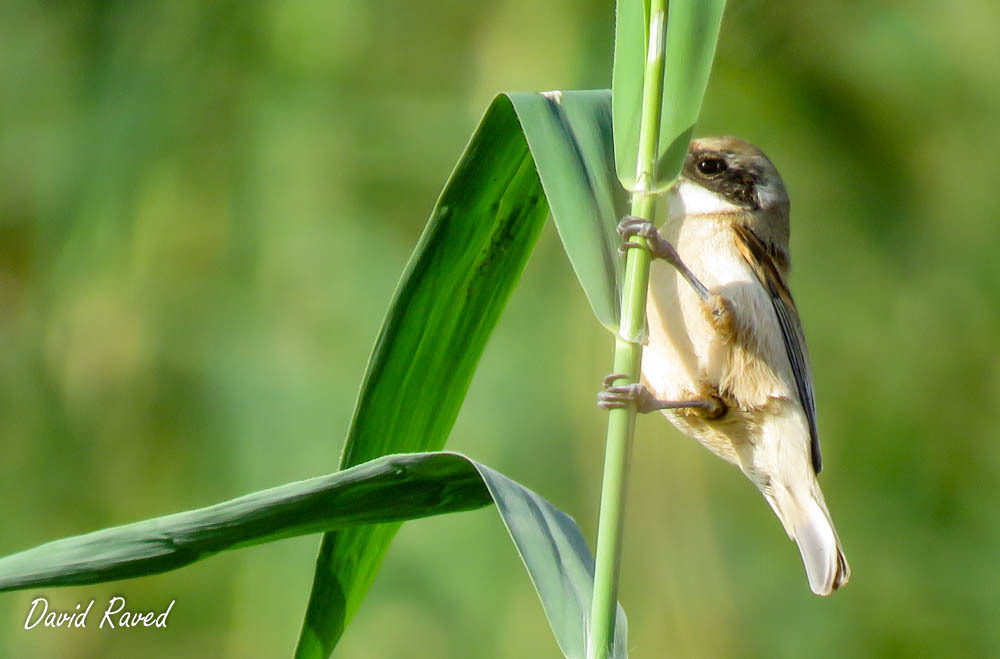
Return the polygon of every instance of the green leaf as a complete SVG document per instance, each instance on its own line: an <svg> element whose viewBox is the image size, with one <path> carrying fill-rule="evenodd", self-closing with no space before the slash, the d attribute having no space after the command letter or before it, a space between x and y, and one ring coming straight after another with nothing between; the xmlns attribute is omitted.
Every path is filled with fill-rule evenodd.
<svg viewBox="0 0 1000 659"><path fill-rule="evenodd" d="M649 0L617 0L616 7L615 41L612 77L612 101L615 162L618 177L626 189L635 189L635 183L641 115L644 70L647 51L649 12Z"/></svg>
<svg viewBox="0 0 1000 659"><path fill-rule="evenodd" d="M616 328L620 271L614 232L625 196L614 176L608 91L501 95L491 104L444 189L400 283L369 363L341 461L341 469L387 454L441 449L449 434L485 344L535 242L550 203L570 258L600 321ZM398 526L390 524L327 533L321 544L311 596L296 654L299 659L328 656L366 593Z"/></svg>
<svg viewBox="0 0 1000 659"><path fill-rule="evenodd" d="M441 449L451 430L484 347L536 241L548 209L529 151L509 101L499 97L490 107L446 185L397 288L368 365L339 467L347 468L387 454ZM398 524L381 524L325 534L321 544L311 595L296 653L299 659L328 656L369 588Z"/></svg>
<svg viewBox="0 0 1000 659"><path fill-rule="evenodd" d="M583 657L593 578L593 558L575 521L543 498L500 473L455 452L390 455L329 475L266 490L212 506L58 540L0 559L0 592L36 587L90 584L166 572L208 557L220 552L305 534L474 509L494 503L532 579L558 643L567 657ZM626 624L624 613L619 606L617 624L624 639Z"/></svg>
<svg viewBox="0 0 1000 659"><path fill-rule="evenodd" d="M586 657L586 636L589 626L590 608L594 574L594 559L577 525L573 519L527 488L484 465L474 463L490 491L508 531L527 569L542 603L551 628L564 655L573 658ZM627 627L625 613L619 604L616 619L616 643L612 657L627 657Z"/></svg>
<svg viewBox="0 0 1000 659"><path fill-rule="evenodd" d="M618 329L624 260L617 251L622 241L616 232L617 223L627 210L627 195L614 174L611 110L611 96L606 90L536 93L519 93L510 95L532 154L559 234L575 272L599 321L614 333Z"/></svg>
<svg viewBox="0 0 1000 659"><path fill-rule="evenodd" d="M654 189L666 189L680 172L700 110L715 52L725 0L670 0L666 25L665 69L660 129L653 185ZM635 189L639 138L644 66L650 30L658 24L657 19L649 20L649 0L618 0L617 10L615 58L613 72L613 96L615 161L619 179L627 189Z"/></svg>
<svg viewBox="0 0 1000 659"><path fill-rule="evenodd" d="M454 454L433 453L389 456L329 475L264 490L206 508L184 512L58 540L0 559L0 592L34 587L90 584L170 571L224 551L306 534L368 524L397 521L478 508L493 502L476 470L465 459L457 460Z"/></svg>

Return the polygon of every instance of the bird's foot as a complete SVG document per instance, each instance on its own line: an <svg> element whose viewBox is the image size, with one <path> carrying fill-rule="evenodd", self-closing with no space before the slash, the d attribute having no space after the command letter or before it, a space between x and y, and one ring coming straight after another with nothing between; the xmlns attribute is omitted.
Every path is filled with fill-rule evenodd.
<svg viewBox="0 0 1000 659"><path fill-rule="evenodd" d="M702 396L696 399L700 404L696 406L692 406L688 409L688 413L705 420L712 421L722 418L728 412L729 408L727 404L720 396L710 393L703 393Z"/></svg>
<svg viewBox="0 0 1000 659"><path fill-rule="evenodd" d="M617 228L618 233L627 241L619 248L619 254L626 255L629 249L638 248L644 248L648 250L653 258L666 260L676 267L683 262L671 243L662 237L653 223L643 218L627 215L622 219ZM647 241L645 246L629 240L636 235Z"/></svg>
<svg viewBox="0 0 1000 659"><path fill-rule="evenodd" d="M726 335L732 335L735 330L735 316L731 302L727 298L720 294L716 293L710 293L709 298L702 301L702 308L705 316L710 325L717 331Z"/></svg>
<svg viewBox="0 0 1000 659"><path fill-rule="evenodd" d="M614 381L629 378L626 374L614 373L605 377L603 381L604 388L598 395L598 406L605 409L623 408L633 403L637 413L645 414L664 409L690 409L700 416L707 419L716 419L725 414L727 407L721 399L714 396L678 401L668 401L656 399L642 383L629 383L615 386Z"/></svg>

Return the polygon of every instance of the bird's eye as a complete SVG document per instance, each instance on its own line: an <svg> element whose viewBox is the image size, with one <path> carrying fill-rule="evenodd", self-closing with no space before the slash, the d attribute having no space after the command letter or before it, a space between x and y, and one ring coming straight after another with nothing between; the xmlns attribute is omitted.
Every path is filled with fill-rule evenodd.
<svg viewBox="0 0 1000 659"><path fill-rule="evenodd" d="M720 158L705 158L698 161L697 166L698 171L703 175L710 177L715 176L725 171L728 167L726 161Z"/></svg>

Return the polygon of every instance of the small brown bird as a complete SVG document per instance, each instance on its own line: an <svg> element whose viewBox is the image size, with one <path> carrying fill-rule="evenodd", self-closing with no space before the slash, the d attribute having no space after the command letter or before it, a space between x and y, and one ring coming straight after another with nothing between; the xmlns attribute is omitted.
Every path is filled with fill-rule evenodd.
<svg viewBox="0 0 1000 659"><path fill-rule="evenodd" d="M757 486L799 548L812 592L824 596L848 582L850 571L816 477L821 467L812 376L802 327L786 281L789 265L789 201L783 181L773 164L758 148L736 137L702 138L692 141L681 177L669 195L669 213L661 231L643 218L625 217L618 230L627 240L636 234L645 238L654 260L651 268L647 306L649 337L642 360L642 384L612 385L622 374L609 375L598 401L606 409L634 404L640 413L661 410L676 427L740 469ZM623 251L640 245L626 241Z"/></svg>

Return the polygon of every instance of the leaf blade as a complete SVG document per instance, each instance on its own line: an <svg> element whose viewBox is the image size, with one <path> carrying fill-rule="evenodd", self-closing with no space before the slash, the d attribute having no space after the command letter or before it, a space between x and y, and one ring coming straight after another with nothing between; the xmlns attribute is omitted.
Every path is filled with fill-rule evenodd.
<svg viewBox="0 0 1000 659"><path fill-rule="evenodd" d="M666 66L663 92L665 100L662 110L660 135L654 185L660 189L668 187L680 173L697 122L712 66L726 0L672 0L668 7L666 46Z"/></svg>
<svg viewBox="0 0 1000 659"><path fill-rule="evenodd" d="M617 251L621 241L615 229L625 210L628 197L615 176L610 93L606 90L509 94L530 148L558 233L575 272L598 320L612 332L618 331L621 289L625 263Z"/></svg>
<svg viewBox="0 0 1000 659"><path fill-rule="evenodd" d="M91 584L155 574L177 569L221 552L325 530L420 518L435 515L471 510L494 504L531 578L557 642L566 657L583 657L594 565L593 557L575 521L544 498L505 475L453 451L389 455L328 475L260 491L205 508L155 518L50 542L0 559L0 592L30 588ZM618 622L622 640L628 623L619 605Z"/></svg>
<svg viewBox="0 0 1000 659"><path fill-rule="evenodd" d="M342 469L386 454L441 449L452 427L485 344L537 238L548 209L510 101L501 95L491 104L444 189L401 280L370 359L340 465ZM327 657L362 600L398 527L392 524L356 528L323 536L313 586L296 654L300 658Z"/></svg>
<svg viewBox="0 0 1000 659"><path fill-rule="evenodd" d="M634 189L636 185L636 164L638 160L638 146L639 140L644 67L648 40L649 0L617 0L616 7L615 40L612 76L612 101L614 148L616 169L619 179L625 188Z"/></svg>
<svg viewBox="0 0 1000 659"><path fill-rule="evenodd" d="M594 579L594 558L578 526L572 518L529 489L484 465L476 463L476 467L490 491L502 520L527 570L541 601L550 626L565 657L585 657ZM615 645L612 658L627 657L627 619L620 603L617 608Z"/></svg>
<svg viewBox="0 0 1000 659"><path fill-rule="evenodd" d="M666 189L679 175L700 111L714 57L726 0L671 0L668 7L663 95L656 163L652 186L658 190ZM615 159L618 175L625 189L636 189L636 171L642 98L642 85L649 32L649 0L618 0L617 9L615 59L613 70L613 98Z"/></svg>
<svg viewBox="0 0 1000 659"><path fill-rule="evenodd" d="M0 559L0 592L34 587L89 584L170 571L225 551L337 528L404 520L483 507L493 502L474 466L467 459L456 460L454 454L432 453L412 455L392 455L329 475L264 490L201 509L187 511L51 542Z"/></svg>

